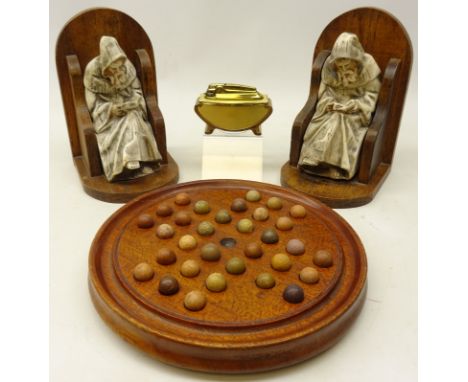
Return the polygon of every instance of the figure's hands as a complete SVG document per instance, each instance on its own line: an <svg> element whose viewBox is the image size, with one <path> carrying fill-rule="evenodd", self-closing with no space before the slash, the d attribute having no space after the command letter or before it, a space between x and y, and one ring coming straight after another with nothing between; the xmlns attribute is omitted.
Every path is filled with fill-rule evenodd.
<svg viewBox="0 0 468 382"><path fill-rule="evenodd" d="M327 105L326 109L328 112L335 111L336 111L349 114L358 112L359 110L355 102L349 102L345 104L334 103Z"/></svg>
<svg viewBox="0 0 468 382"><path fill-rule="evenodd" d="M344 112L350 114L359 112L359 108L357 104L354 100L349 100L344 106Z"/></svg>
<svg viewBox="0 0 468 382"><path fill-rule="evenodd" d="M126 111L123 105L125 104L113 104L111 108L111 116L115 116L120 117L124 116L126 113Z"/></svg>
<svg viewBox="0 0 468 382"><path fill-rule="evenodd" d="M137 101L133 100L125 102L122 105L123 109L127 111L133 110L138 108L139 107L139 103Z"/></svg>
<svg viewBox="0 0 468 382"><path fill-rule="evenodd" d="M330 112L333 111L344 111L344 105L337 103L334 103L327 105L326 110Z"/></svg>

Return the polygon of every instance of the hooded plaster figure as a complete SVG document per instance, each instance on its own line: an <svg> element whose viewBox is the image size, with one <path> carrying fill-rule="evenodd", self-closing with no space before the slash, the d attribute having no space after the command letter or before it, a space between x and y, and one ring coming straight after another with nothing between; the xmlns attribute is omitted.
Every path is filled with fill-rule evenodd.
<svg viewBox="0 0 468 382"><path fill-rule="evenodd" d="M336 179L350 179L355 175L361 146L372 118L381 84L379 79L380 69L372 56L364 52L358 38L355 34L344 32L337 38L330 55L325 61L321 75L321 81L315 113L306 131L298 165L301 171L315 175Z"/></svg>
<svg viewBox="0 0 468 382"><path fill-rule="evenodd" d="M86 102L92 116L102 163L105 175L108 181L124 180L143 176L154 172L159 166L160 156L151 126L148 122L146 106L139 81L134 66L128 59L115 38L107 36L103 36L100 41L100 55L89 62L85 70L84 79Z"/></svg>

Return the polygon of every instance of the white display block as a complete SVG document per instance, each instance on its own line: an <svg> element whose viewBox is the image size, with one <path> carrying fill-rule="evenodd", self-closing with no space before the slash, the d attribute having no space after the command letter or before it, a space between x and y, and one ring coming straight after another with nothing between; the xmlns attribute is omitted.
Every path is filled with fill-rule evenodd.
<svg viewBox="0 0 468 382"><path fill-rule="evenodd" d="M217 129L210 135L205 135L203 139L202 179L240 179L258 181L263 181L263 137L254 135L250 130L239 132L228 132Z"/></svg>

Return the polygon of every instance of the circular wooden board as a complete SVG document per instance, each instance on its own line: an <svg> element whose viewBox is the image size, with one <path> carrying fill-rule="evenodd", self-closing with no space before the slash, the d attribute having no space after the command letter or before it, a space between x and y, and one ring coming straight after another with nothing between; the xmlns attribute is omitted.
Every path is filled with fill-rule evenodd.
<svg viewBox="0 0 468 382"><path fill-rule="evenodd" d="M186 368L210 372L243 373L269 370L291 365L309 358L332 346L345 332L357 316L365 299L367 265L364 249L356 233L339 215L321 203L300 193L269 184L237 180L208 180L175 185L146 194L128 203L112 215L99 230L91 247L89 259L89 284L92 300L101 317L122 337L146 352L167 363ZM293 238L303 241L306 251L301 255L289 255L293 266L287 271L280 272L271 268L271 257L278 253L286 253L286 243ZM267 200L274 196L281 198L283 205L279 210L269 209L269 219L262 222L252 219L253 209L266 205ZM201 291L207 298L206 306L201 311L190 311L184 307L184 295L193 290ZM243 198L249 189L257 189L262 196L259 202L247 202L248 209L243 212L230 211L231 202L236 198ZM158 292L160 277L170 274L176 278L181 288L175 295L165 296ZM222 273L227 281L226 291L216 293L206 289L205 282L207 276L214 272ZM206 243L215 243L221 250L221 258L217 261L203 261L200 256L200 248ZM304 290L304 300L299 303L289 303L283 297L283 291L289 284L296 284ZM201 272L193 279L180 275L180 266L186 259L194 259L201 265ZM147 281L137 281L133 276L134 267L141 262L147 262L154 270L154 277ZM242 258L246 265L246 271L240 275L229 274L225 268L226 262L234 256ZM299 280L299 273L305 266L314 267L319 271L319 283L307 284ZM156 253L163 247L173 250L178 258L174 264L162 265L156 261ZM267 271L275 277L276 285L270 289L260 289L255 282L256 275ZM313 256L319 250L325 250L332 254L333 265L327 268L314 265ZM245 246L252 242L260 242L265 253L259 258L247 258L244 253ZM191 250L183 250L178 247L180 237L187 234L193 235L197 241L197 247ZM268 228L275 228L280 240L273 244L261 243L261 232ZM169 224L175 229L174 237L162 240L156 234L157 226L164 223ZM241 218L250 218L254 223L254 232L240 234L235 225ZM174 221L175 213L182 210L189 212L192 218L191 225L179 227ZM197 234L197 225L203 221L210 221L216 229L210 237ZM280 216L289 216L294 222L292 230L283 231L274 227ZM192 208L197 200L205 200L211 205L211 211L204 215L196 214ZM221 209L227 209L233 218L229 224L216 224L214 216ZM139 228L136 221L141 214L150 214L156 223L150 228ZM292 218L289 214L290 208L297 204L304 206L307 212L305 218ZM161 217L156 214L156 208L163 203L171 206L174 212L169 216ZM176 195L183 191L192 199L189 205L181 206L174 203ZM226 247L220 244L226 237L236 241L234 247Z"/></svg>

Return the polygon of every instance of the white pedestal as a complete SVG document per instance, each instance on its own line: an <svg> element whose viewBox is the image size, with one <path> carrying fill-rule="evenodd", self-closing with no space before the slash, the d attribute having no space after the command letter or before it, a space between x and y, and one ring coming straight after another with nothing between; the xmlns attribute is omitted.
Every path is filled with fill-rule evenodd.
<svg viewBox="0 0 468 382"><path fill-rule="evenodd" d="M263 137L254 135L250 130L239 132L227 132L217 129L210 135L205 135L203 139L202 179L240 179L258 181L263 181Z"/></svg>

